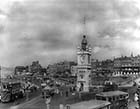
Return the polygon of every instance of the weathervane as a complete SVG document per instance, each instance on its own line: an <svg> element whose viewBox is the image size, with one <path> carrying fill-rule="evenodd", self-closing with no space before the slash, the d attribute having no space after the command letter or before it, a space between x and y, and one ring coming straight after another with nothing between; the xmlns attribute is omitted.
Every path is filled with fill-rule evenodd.
<svg viewBox="0 0 140 109"><path fill-rule="evenodd" d="M83 21L83 34L86 35L87 35L86 22L86 16L84 16Z"/></svg>
<svg viewBox="0 0 140 109"><path fill-rule="evenodd" d="M86 25L86 16L84 16L83 20L82 24L83 22L83 38L81 44L82 51L83 49L85 51L87 47L87 43L88 44L86 36L87 36Z"/></svg>

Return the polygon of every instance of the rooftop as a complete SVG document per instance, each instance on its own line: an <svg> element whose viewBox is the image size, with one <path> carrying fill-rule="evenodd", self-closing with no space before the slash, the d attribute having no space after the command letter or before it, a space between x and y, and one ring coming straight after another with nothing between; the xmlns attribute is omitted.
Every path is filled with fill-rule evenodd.
<svg viewBox="0 0 140 109"><path fill-rule="evenodd" d="M89 100L91 101L86 101L73 104L67 106L71 106L71 109L95 109L100 108L111 104L107 101L95 100Z"/></svg>
<svg viewBox="0 0 140 109"><path fill-rule="evenodd" d="M102 96L113 96L124 95L128 94L128 93L120 91L110 91L108 92L103 92L99 94L95 94L97 95Z"/></svg>

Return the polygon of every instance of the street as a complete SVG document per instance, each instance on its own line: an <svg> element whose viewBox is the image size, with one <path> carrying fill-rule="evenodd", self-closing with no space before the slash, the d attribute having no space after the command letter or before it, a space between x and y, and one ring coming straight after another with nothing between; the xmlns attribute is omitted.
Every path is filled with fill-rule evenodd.
<svg viewBox="0 0 140 109"><path fill-rule="evenodd" d="M13 105L12 103L0 104L0 109L46 109L47 107L45 103L45 99L43 99L41 95L38 93L37 92L38 96L36 95L35 94L32 98L31 97L29 101L25 101L17 105ZM66 92L67 89L68 91L68 87L63 87L65 86L61 87L63 90L62 95L60 94L55 94L51 99L50 105L50 109L59 109L60 104L65 104L63 105L70 103L70 104L73 103L78 102L74 100L78 100L78 94L74 95L71 94L73 93L69 93L67 98L65 91ZM137 105L138 107L137 102L131 101L128 106L130 107L127 109L135 109L135 108Z"/></svg>
<svg viewBox="0 0 140 109"><path fill-rule="evenodd" d="M4 103L0 103L0 109L11 109L11 107L16 107L14 106L22 104L26 102L27 102L26 97L19 99L14 102ZM34 98L35 98L40 95L40 90L37 91L32 93L30 93L29 97L29 101L33 99Z"/></svg>

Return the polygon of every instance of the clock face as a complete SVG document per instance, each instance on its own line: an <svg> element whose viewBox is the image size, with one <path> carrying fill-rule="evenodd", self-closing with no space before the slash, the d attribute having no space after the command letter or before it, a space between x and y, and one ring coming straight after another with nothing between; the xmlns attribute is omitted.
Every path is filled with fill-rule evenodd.
<svg viewBox="0 0 140 109"><path fill-rule="evenodd" d="M81 55L80 58L81 63L84 63L85 59L85 55Z"/></svg>

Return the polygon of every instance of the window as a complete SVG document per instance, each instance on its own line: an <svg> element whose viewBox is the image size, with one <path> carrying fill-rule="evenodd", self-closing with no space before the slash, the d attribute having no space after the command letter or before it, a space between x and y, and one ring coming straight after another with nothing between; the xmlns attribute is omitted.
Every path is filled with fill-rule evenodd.
<svg viewBox="0 0 140 109"><path fill-rule="evenodd" d="M88 56L88 61L90 65L90 56Z"/></svg>
<svg viewBox="0 0 140 109"><path fill-rule="evenodd" d="M96 96L97 101L98 100L102 100L100 96Z"/></svg>
<svg viewBox="0 0 140 109"><path fill-rule="evenodd" d="M3 88L6 89L6 85L3 85Z"/></svg>
<svg viewBox="0 0 140 109"><path fill-rule="evenodd" d="M118 95L116 98L116 100L119 100L120 99Z"/></svg>
<svg viewBox="0 0 140 109"><path fill-rule="evenodd" d="M104 97L102 97L102 100L106 100L106 98Z"/></svg>
<svg viewBox="0 0 140 109"><path fill-rule="evenodd" d="M80 77L82 80L84 76L82 75L80 75Z"/></svg>
<svg viewBox="0 0 140 109"><path fill-rule="evenodd" d="M123 95L120 95L120 99L123 99Z"/></svg>
<svg viewBox="0 0 140 109"><path fill-rule="evenodd" d="M108 98L109 102L112 102L112 97L110 97Z"/></svg>
<svg viewBox="0 0 140 109"><path fill-rule="evenodd" d="M85 73L85 71L79 71L79 73Z"/></svg>
<svg viewBox="0 0 140 109"><path fill-rule="evenodd" d="M127 94L126 97L127 99L129 96L129 94Z"/></svg>
<svg viewBox="0 0 140 109"><path fill-rule="evenodd" d="M115 101L115 96L113 96L113 101Z"/></svg>

